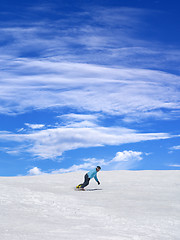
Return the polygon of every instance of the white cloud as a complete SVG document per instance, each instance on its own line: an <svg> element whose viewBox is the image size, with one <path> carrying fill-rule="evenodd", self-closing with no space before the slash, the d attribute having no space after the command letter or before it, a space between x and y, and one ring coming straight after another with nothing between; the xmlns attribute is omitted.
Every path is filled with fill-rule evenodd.
<svg viewBox="0 0 180 240"><path fill-rule="evenodd" d="M25 123L25 125L32 129L39 129L44 127L46 125L42 124L33 124Z"/></svg>
<svg viewBox="0 0 180 240"><path fill-rule="evenodd" d="M125 150L121 152L117 152L115 156L112 160L98 159L92 158L84 159L85 164L86 163L88 163L93 167L99 165L105 170L127 170L132 168L135 164L143 159L143 155L146 155L146 153L129 150Z"/></svg>
<svg viewBox="0 0 180 240"><path fill-rule="evenodd" d="M97 126L98 118L102 116L99 114L89 115L91 114L76 114L72 113L70 114L65 114L57 117L60 119L62 119L62 123L61 124L66 126L67 127L79 128L88 127L95 127Z"/></svg>
<svg viewBox="0 0 180 240"><path fill-rule="evenodd" d="M151 14L149 10L130 8L115 8L107 9L98 7L95 9L87 9L82 12L78 12L71 15L68 19L62 14L61 20L50 22L38 22L25 27L15 23L6 25L0 29L3 36L9 40L9 36L13 37L13 41L9 41L8 47L2 49L0 75L2 80L0 86L0 99L2 102L0 109L0 113L7 114L14 114L21 113L32 110L60 107L67 107L81 111L96 112L100 112L103 114L122 115L126 122L136 121L151 117L156 118L165 119L178 116L171 112L178 108L179 104L179 84L180 80L179 76L159 71L148 70L147 68L155 69L159 66L163 59L170 59L175 58L179 65L179 58L180 52L174 49L168 52L163 47L155 49L154 45L138 39L134 34L144 24L143 17L147 14ZM31 45L31 51L37 54L37 58L19 58L16 56L23 55L29 48ZM72 23L77 21L84 14L84 23L74 26ZM35 9L46 9L47 5L38 5ZM79 46L79 52L73 47L75 44ZM89 126L90 122L84 122L84 126ZM117 66L117 62L123 64ZM49 39L49 35L54 36ZM166 70L168 65L166 61L166 69Z"/></svg>
<svg viewBox="0 0 180 240"><path fill-rule="evenodd" d="M142 160L142 156L141 158L142 152L130 151L126 151L126 150L122 152L117 152L115 157L113 158L111 162L126 162L134 160L132 161L138 161Z"/></svg>
<svg viewBox="0 0 180 240"><path fill-rule="evenodd" d="M97 114L93 115L87 114L79 114L72 113L68 114L65 114L58 117L68 119L72 121L72 120L79 121L83 121L81 120L85 121L83 120L97 121L97 118L101 115Z"/></svg>
<svg viewBox="0 0 180 240"><path fill-rule="evenodd" d="M133 168L137 163L143 159L143 157L144 153L130 150L129 151L125 150L121 152L117 152L115 157L110 161L108 163L108 169L115 170L127 170Z"/></svg>
<svg viewBox="0 0 180 240"><path fill-rule="evenodd" d="M93 167L95 167L90 163L82 163L84 164L74 165L70 167L65 169L63 168L56 170L55 170L50 173L55 174L64 173L73 172L81 170L85 170L90 169Z"/></svg>
<svg viewBox="0 0 180 240"><path fill-rule="evenodd" d="M180 54L179 50L171 47L168 51L167 46L160 45L156 42L149 42L142 39L142 29L149 27L146 21L144 21L144 16L158 14L153 10L119 7L113 8L100 8L96 6L96 8L86 9L83 11L71 14L67 17L63 12L60 15L62 19L50 21L46 20L33 22L21 25L16 22L5 24L0 28L2 39L13 39L13 41L8 41L8 47L4 48L4 45L1 49L1 53L5 55L22 56L23 54L27 56L28 52L44 58L48 56L59 56L59 58L69 61L80 62L88 62L102 64L116 64L121 62L125 66L133 66L139 68L156 68L162 65L164 70L169 67L178 69L179 58ZM36 8L32 7L31 10L35 9L39 10L41 9L46 11L47 5L37 5ZM56 14L57 9L49 7L48 10ZM85 18L81 22L82 16ZM74 46L78 46L78 51ZM75 23L79 22L78 27Z"/></svg>
<svg viewBox="0 0 180 240"><path fill-rule="evenodd" d="M178 164L171 164L167 166L171 167L175 167L180 168L180 165Z"/></svg>
<svg viewBox="0 0 180 240"><path fill-rule="evenodd" d="M44 173L41 171L42 170L37 167L34 167L28 171L28 174L31 175L40 175Z"/></svg>
<svg viewBox="0 0 180 240"><path fill-rule="evenodd" d="M47 158L55 158L62 155L63 152L75 149L81 148L96 147L110 145L121 145L121 144L138 142L151 140L155 140L171 138L172 136L166 133L139 133L136 131L131 129L116 127L106 127L78 128L63 127L59 128L42 130L26 134L22 134L4 133L0 134L0 139L8 141L15 141L24 144L24 142L27 142L25 149L26 152L29 152L35 156L46 159Z"/></svg>
<svg viewBox="0 0 180 240"><path fill-rule="evenodd" d="M96 147L110 145L108 146L118 145L130 143L153 140L166 139L174 137L166 133L140 133L134 130L126 128L114 127L103 127L97 126L95 127L83 127L79 128L65 127L60 127L51 129L41 130L35 131L37 132L32 131L32 133L16 133L4 132L0 133L0 139L7 141L14 141L22 145L21 148L21 152L23 151L22 148L24 148L24 151L32 154L41 158L55 158L62 155L63 152L75 149L81 148Z"/></svg>
<svg viewBox="0 0 180 240"><path fill-rule="evenodd" d="M178 146L174 146L169 149L171 150L180 150L180 145L176 145Z"/></svg>
<svg viewBox="0 0 180 240"><path fill-rule="evenodd" d="M90 64L70 63L64 63L56 61L52 59L39 61L39 60L20 59L15 64L14 69L24 72L25 71L30 72L34 75L28 76L20 76L12 70L9 74L3 74L3 80L0 85L0 98L3 103L1 107L1 113L11 114L21 113L27 111L27 109L39 109L59 107L67 107L81 111L98 112L104 114L119 115L123 116L125 120L130 119L129 121L151 117L155 118L166 119L167 117L163 110L169 111L168 118L175 117L175 110L178 108L180 99L179 98L180 94L178 88L180 80L178 76L158 71L139 69L134 69L106 67Z"/></svg>

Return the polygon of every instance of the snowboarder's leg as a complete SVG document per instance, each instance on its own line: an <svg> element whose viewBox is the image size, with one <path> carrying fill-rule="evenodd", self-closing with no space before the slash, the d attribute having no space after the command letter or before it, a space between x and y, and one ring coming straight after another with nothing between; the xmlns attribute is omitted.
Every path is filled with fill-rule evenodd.
<svg viewBox="0 0 180 240"><path fill-rule="evenodd" d="M87 173L84 178L84 183L79 185L81 186L78 188L83 188L87 186L89 183L90 179L88 175Z"/></svg>

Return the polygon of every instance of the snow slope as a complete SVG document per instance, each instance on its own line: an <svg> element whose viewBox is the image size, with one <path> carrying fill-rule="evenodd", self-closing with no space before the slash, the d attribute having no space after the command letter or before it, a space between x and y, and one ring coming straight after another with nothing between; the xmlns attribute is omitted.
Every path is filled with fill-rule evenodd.
<svg viewBox="0 0 180 240"><path fill-rule="evenodd" d="M180 171L143 171L139 172L129 171L121 171L103 172L103 171L98 174L101 184L99 187L93 179L87 189L92 190L82 192L74 191L73 187L82 182L83 178L84 172L79 172L56 175L48 175L7 178L0 178L0 239L5 240L83 240L97 240L95 239L108 240L180 240Z"/></svg>

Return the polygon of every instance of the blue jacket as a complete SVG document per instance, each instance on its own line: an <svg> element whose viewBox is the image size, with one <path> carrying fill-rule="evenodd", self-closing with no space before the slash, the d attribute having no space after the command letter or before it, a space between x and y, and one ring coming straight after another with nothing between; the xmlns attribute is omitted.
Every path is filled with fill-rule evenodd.
<svg viewBox="0 0 180 240"><path fill-rule="evenodd" d="M87 173L89 178L91 179L94 178L98 183L97 173L96 169L97 168L93 169Z"/></svg>

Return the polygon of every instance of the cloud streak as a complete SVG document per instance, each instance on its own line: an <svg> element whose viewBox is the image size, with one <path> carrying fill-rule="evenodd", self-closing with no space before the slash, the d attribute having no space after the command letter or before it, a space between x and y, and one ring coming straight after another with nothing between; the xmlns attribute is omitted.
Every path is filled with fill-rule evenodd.
<svg viewBox="0 0 180 240"><path fill-rule="evenodd" d="M180 150L180 145L177 145L172 147L171 146L170 150Z"/></svg>
<svg viewBox="0 0 180 240"><path fill-rule="evenodd" d="M26 56L39 58L46 57L58 56L62 59L68 61L85 62L97 64L114 65L120 64L124 67L157 68L161 67L167 70L169 65L174 69L178 70L178 66L180 53L178 49L173 49L158 43L142 40L143 29L149 27L144 18L158 13L147 9L127 8L100 8L100 7L85 9L80 9L76 12L62 12L52 5L48 8L42 5L38 6L32 7L29 19L29 12L26 12L23 19L23 25L18 22L14 21L3 23L0 22L0 26L2 42L1 54L17 57L24 57ZM53 21L47 19L41 19L37 18L37 10L50 11L53 15L57 14L62 17ZM35 20L31 21L33 17Z"/></svg>
<svg viewBox="0 0 180 240"><path fill-rule="evenodd" d="M162 58L174 63L170 65L176 66L179 59L180 53L174 49L169 50L157 47L141 39L141 30L144 25L143 18L152 14L150 10L144 10L133 8L111 8L109 9L100 7L95 9L85 9L73 14L69 12L62 14L61 19L57 19L53 21L48 20L32 22L27 18L23 24L19 24L15 22L0 25L3 38L2 53L0 72L1 76L0 89L0 100L1 102L0 113L5 114L20 114L31 110L67 107L83 111L96 112L102 112L106 114L123 116L124 122L130 122L149 118L162 119L173 118L177 116L173 110L179 109L179 85L180 79L178 75L165 72L159 70L161 65L170 66L168 62L162 64ZM57 11L53 4L48 10L46 5L42 5L31 8L31 14L37 14L37 11L49 11L54 13ZM147 70L152 67L157 70Z"/></svg>
<svg viewBox="0 0 180 240"><path fill-rule="evenodd" d="M83 127L79 128L79 127L74 128L70 127L64 127L52 129L43 130L34 132L28 134L24 134L0 133L0 139L2 140L19 142L21 144L27 143L26 147L23 151L31 153L35 157L39 157L43 159L54 158L61 156L63 152L80 148L99 147L105 146L107 145L111 146L144 141L166 139L174 137L166 133L139 133L136 131L131 129L116 127L108 127L110 128L96 126L98 127Z"/></svg>
<svg viewBox="0 0 180 240"><path fill-rule="evenodd" d="M0 99L2 103L1 108L1 113L8 114L21 113L30 109L41 109L57 107L66 107L84 110L94 112L102 112L114 115L126 115L126 117L132 116L136 118L141 114L141 119L143 116L146 118L151 115L159 118L164 117L163 108L170 112L179 108L179 84L180 80L179 76L159 71L140 69L120 69L89 64L73 63L66 63L50 60L37 60L19 59L15 64L15 70L10 73L4 73L1 77ZM22 73L21 76L16 72L21 69Z"/></svg>

